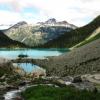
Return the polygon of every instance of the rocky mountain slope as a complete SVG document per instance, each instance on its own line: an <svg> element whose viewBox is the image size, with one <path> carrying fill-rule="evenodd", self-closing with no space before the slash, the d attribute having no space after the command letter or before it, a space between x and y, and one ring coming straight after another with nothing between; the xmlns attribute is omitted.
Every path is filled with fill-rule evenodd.
<svg viewBox="0 0 100 100"><path fill-rule="evenodd" d="M76 29L69 32L67 32L64 34L63 34L59 37L44 44L45 45L41 45L38 47L52 48L65 48L65 47L69 48L83 41L87 38L90 37L95 30L100 27L100 16L99 16L92 21L92 22L87 25Z"/></svg>
<svg viewBox="0 0 100 100"><path fill-rule="evenodd" d="M0 32L0 47L26 47L26 45L24 45L24 44L17 41L15 41L11 39L7 36L1 31Z"/></svg>
<svg viewBox="0 0 100 100"><path fill-rule="evenodd" d="M43 23L44 22L39 23L35 25L30 25L23 21L24 22L20 22L18 23L6 30L4 32L8 37L12 39L20 42L30 46L35 46L37 45L46 43L46 42L54 39L65 33L67 30L67 32L72 30L76 28L75 26L70 24L66 22L59 22L61 24L56 24L59 23L55 21L57 20L53 19L49 19L49 20ZM41 24L42 23L44 24ZM71 26L68 26L69 25Z"/></svg>
<svg viewBox="0 0 100 100"><path fill-rule="evenodd" d="M64 54L57 57L51 57L47 59L43 60L38 60L34 61L34 63L46 69L47 69L47 73L48 75L61 76L76 75L88 74L91 73L100 72L100 39L98 39L81 47L75 49L69 52L65 53Z"/></svg>

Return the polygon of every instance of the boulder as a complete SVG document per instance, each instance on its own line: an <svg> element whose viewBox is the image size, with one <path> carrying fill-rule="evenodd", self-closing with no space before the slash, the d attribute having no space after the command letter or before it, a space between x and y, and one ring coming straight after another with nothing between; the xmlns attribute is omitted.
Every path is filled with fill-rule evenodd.
<svg viewBox="0 0 100 100"><path fill-rule="evenodd" d="M72 82L74 83L78 83L82 82L82 80L81 76L78 76L74 77Z"/></svg>

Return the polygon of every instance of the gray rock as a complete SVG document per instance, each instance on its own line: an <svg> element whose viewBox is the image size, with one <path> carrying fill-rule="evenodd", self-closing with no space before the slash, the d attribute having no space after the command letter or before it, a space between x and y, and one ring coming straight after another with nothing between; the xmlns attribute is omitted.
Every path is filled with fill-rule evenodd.
<svg viewBox="0 0 100 100"><path fill-rule="evenodd" d="M82 81L82 80L81 76L78 76L74 77L72 82L75 83L81 83Z"/></svg>
<svg viewBox="0 0 100 100"><path fill-rule="evenodd" d="M88 82L75 83L73 83L73 87L74 86L78 89L83 90L94 91L95 89L95 87L93 83L86 81Z"/></svg>

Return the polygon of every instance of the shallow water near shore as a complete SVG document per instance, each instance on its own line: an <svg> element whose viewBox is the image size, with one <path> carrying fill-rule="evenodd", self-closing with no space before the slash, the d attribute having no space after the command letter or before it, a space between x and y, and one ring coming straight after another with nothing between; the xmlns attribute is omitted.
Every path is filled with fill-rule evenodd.
<svg viewBox="0 0 100 100"><path fill-rule="evenodd" d="M24 71L29 73L34 72L36 72L40 70L42 71L46 71L45 70L36 65L35 65L31 63L14 63L14 65L19 67L23 69L24 69Z"/></svg>

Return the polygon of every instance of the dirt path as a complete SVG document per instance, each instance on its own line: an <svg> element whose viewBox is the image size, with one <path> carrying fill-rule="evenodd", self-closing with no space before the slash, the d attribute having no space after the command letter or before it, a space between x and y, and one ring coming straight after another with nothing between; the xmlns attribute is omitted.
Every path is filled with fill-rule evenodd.
<svg viewBox="0 0 100 100"><path fill-rule="evenodd" d="M84 79L88 80L93 83L100 84L100 73L96 74L90 75L92 74L83 75L82 78L86 78Z"/></svg>

